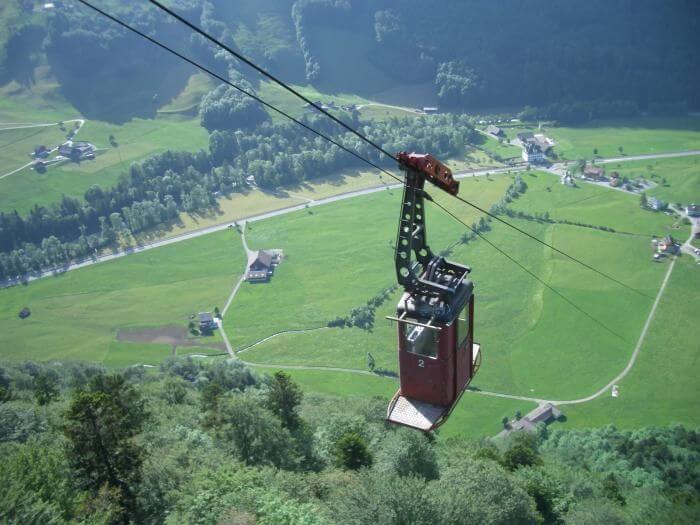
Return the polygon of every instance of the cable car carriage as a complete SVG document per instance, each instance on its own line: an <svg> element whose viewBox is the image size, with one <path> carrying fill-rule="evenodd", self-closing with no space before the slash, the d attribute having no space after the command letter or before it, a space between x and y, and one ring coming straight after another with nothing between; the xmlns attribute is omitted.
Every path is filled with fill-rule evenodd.
<svg viewBox="0 0 700 525"><path fill-rule="evenodd" d="M474 342L474 302L473 283L467 278L471 269L434 254L427 245L424 200L433 198L423 189L426 180L454 196L459 192L459 182L454 179L450 170L432 156L403 152L398 154L400 167L406 174L396 246L395 259L398 282L405 290L398 304L396 316L387 318L398 323L398 346L400 387L388 406L387 421L425 431L433 430L445 422L478 369L481 361L480 346Z"/></svg>

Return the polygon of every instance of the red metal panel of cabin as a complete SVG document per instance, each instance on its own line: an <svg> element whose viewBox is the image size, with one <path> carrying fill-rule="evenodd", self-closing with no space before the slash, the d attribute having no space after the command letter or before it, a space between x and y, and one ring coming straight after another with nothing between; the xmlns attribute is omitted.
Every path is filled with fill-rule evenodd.
<svg viewBox="0 0 700 525"><path fill-rule="evenodd" d="M474 304L474 297L471 296L467 311L468 331L468 335L464 341L455 341L459 346L456 351L456 377L455 375L457 393L461 392L469 383L473 374L473 326ZM454 324L458 323L457 319Z"/></svg>
<svg viewBox="0 0 700 525"><path fill-rule="evenodd" d="M454 350L455 340L455 323L451 326L439 325L442 329L438 333L437 354L435 358L409 352L406 348L404 329L404 323L398 323L399 356L401 395L434 404L445 406L452 404L456 398L455 383L455 354Z"/></svg>

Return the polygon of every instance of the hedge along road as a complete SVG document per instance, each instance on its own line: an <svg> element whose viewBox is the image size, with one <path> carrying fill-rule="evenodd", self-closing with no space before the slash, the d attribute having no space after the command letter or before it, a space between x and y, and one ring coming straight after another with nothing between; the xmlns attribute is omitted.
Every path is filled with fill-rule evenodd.
<svg viewBox="0 0 700 525"><path fill-rule="evenodd" d="M65 266L52 268L30 275L15 279L6 280L0 284L0 288L4 288L77 269L119 258L135 252L139 252L191 239L226 229L232 225L231 220L226 222L148 243L140 244L133 248L118 251L113 253L80 260ZM384 184L364 189L347 192L301 204L287 207L281 209L260 214L241 218L237 222L254 222L302 210L307 207L313 207L387 190L400 188L402 184L396 183L391 185ZM649 159L657 159L696 155L700 155L700 150L690 150L683 152L678 152L631 156L598 160L599 163L622 162ZM525 167L521 165L501 168L456 172L455 179L521 171ZM553 167L561 165L556 163Z"/></svg>

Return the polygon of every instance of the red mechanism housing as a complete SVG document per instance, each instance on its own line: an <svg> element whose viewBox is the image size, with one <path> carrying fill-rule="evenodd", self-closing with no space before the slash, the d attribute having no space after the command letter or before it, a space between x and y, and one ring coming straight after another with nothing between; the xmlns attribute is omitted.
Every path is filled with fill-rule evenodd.
<svg viewBox="0 0 700 525"><path fill-rule="evenodd" d="M471 268L448 261L432 252L426 242L424 198L432 200L423 188L426 180L453 195L457 194L459 185L448 168L431 156L402 152L397 155L401 168L406 174L395 256L398 283L404 287L404 293L397 307L397 316L388 318L398 322L398 344L400 379L400 388L389 405L387 417L389 421L425 431L433 430L444 423L479 367L481 361L480 346L474 342L474 305L473 284L467 277Z"/></svg>

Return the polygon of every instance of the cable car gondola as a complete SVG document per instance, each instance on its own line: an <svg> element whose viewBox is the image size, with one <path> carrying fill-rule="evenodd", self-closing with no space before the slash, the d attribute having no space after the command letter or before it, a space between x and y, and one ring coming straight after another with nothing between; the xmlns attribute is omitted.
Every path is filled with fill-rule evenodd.
<svg viewBox="0 0 700 525"><path fill-rule="evenodd" d="M398 304L396 316L387 318L398 323L398 347L400 387L390 403L387 412L387 421L425 431L433 430L445 422L479 367L481 360L480 345L474 342L474 284L467 278L471 269L434 254L427 244L424 200L433 200L423 187L426 180L452 195L458 195L459 182L454 179L450 170L431 155L401 152L397 156L400 168L406 173L396 244L395 261L398 282L405 290Z"/></svg>

